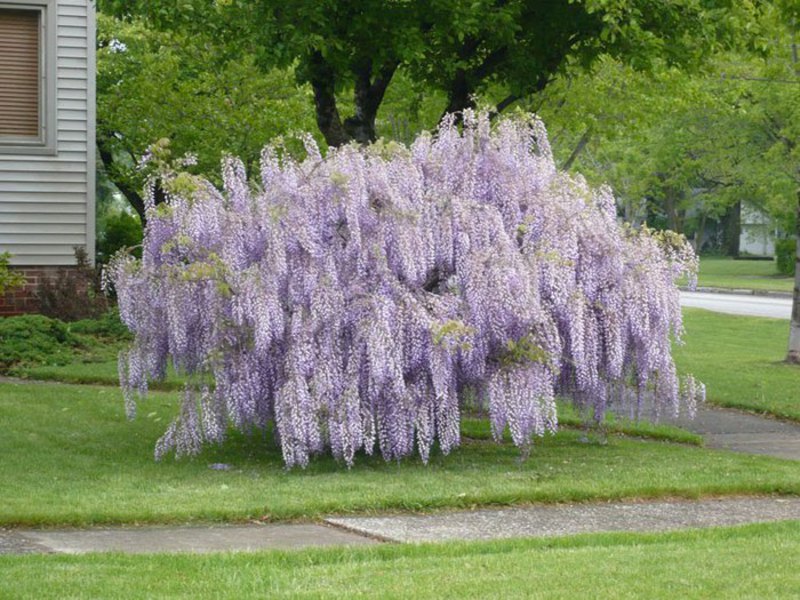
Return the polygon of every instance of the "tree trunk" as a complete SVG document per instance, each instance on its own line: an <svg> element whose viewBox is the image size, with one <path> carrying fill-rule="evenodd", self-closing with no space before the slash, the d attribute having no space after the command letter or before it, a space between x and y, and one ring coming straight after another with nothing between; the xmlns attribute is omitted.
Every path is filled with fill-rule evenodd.
<svg viewBox="0 0 800 600"><path fill-rule="evenodd" d="M356 71L356 79L354 89L355 115L346 119L344 123L345 132L351 139L365 145L374 142L377 138L375 123L378 110L383 100L385 92L398 66L397 62L385 63L373 80L373 69L371 61L365 61Z"/></svg>
<svg viewBox="0 0 800 600"><path fill-rule="evenodd" d="M695 253L699 255L702 250L702 246L704 242L705 230L707 219L707 214L703 213L700 220L697 231L696 230L694 241L694 247Z"/></svg>
<svg viewBox="0 0 800 600"><path fill-rule="evenodd" d="M309 61L310 82L314 93L316 120L319 128L329 146L337 147L353 141L366 145L375 141L377 137L375 123L378 110L383 100L387 88L399 64L395 61L384 63L373 78L373 66L371 60L362 61L354 69L355 78L354 91L355 114L342 121L337 105L335 93L336 79L334 70L325 60L318 50L311 54Z"/></svg>
<svg viewBox="0 0 800 600"><path fill-rule="evenodd" d="M795 231L796 241L796 250L795 273L794 287L788 352L785 360L789 363L800 365L800 189L797 190L797 206Z"/></svg>
<svg viewBox="0 0 800 600"><path fill-rule="evenodd" d="M448 93L448 103L442 116L449 114L456 114L460 121L461 114L465 109L474 108L473 93L467 80L467 73L462 69L458 69L451 83Z"/></svg>
<svg viewBox="0 0 800 600"><path fill-rule="evenodd" d="M319 51L314 51L309 60L310 81L314 94L316 117L317 124L328 145L335 147L347 143L350 139L343 126L337 107L335 95L335 74L333 69L325 60Z"/></svg>
<svg viewBox="0 0 800 600"><path fill-rule="evenodd" d="M681 211L677 208L678 201L673 189L667 189L665 196L665 209L667 220L667 228L677 233L683 233L683 220L681 217Z"/></svg>
<svg viewBox="0 0 800 600"><path fill-rule="evenodd" d="M724 218L724 248L726 256L738 257L740 250L741 224L741 202L737 202L729 207Z"/></svg>

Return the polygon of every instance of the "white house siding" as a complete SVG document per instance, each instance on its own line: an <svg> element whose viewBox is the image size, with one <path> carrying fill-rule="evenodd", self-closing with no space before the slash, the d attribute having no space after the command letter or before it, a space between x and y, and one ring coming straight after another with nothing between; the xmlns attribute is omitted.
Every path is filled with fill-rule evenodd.
<svg viewBox="0 0 800 600"><path fill-rule="evenodd" d="M747 203L743 203L740 220L740 252L749 255L767 257L774 257L775 250L774 246L775 236L775 226L769 216L758 208Z"/></svg>
<svg viewBox="0 0 800 600"><path fill-rule="evenodd" d="M74 265L74 246L85 246L90 257L94 256L95 122L95 16L91 0L56 0L56 115L57 131L54 155L0 154L0 251L12 252L12 264L21 267Z"/></svg>

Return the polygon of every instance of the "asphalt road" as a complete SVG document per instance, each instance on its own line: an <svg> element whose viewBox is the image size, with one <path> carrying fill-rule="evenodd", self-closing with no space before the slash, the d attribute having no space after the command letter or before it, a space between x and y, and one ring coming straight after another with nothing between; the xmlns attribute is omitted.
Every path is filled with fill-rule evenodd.
<svg viewBox="0 0 800 600"><path fill-rule="evenodd" d="M701 308L717 312L740 315L789 319L791 314L791 306L792 302L791 298L714 293L693 292L681 292L681 306Z"/></svg>

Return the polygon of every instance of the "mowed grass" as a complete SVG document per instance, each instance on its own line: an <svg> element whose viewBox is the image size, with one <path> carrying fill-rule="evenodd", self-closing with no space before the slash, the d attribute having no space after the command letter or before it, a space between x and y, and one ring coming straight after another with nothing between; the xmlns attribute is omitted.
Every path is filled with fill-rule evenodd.
<svg viewBox="0 0 800 600"><path fill-rule="evenodd" d="M706 384L708 400L716 405L772 414L785 419L800 420L800 367L782 362L786 354L789 331L789 320L746 317L716 313L700 309L685 308L683 312L686 333L684 346L674 346L674 356L680 372L693 374Z"/></svg>
<svg viewBox="0 0 800 600"><path fill-rule="evenodd" d="M736 260L726 257L701 257L698 281L698 286L738 289L746 289L791 292L793 288L793 278L778 273L774 261L754 260Z"/></svg>
<svg viewBox="0 0 800 600"><path fill-rule="evenodd" d="M800 587L800 521L710 530L654 534L601 534L546 540L519 540L431 545L392 545L355 549L320 549L292 552L265 552L250 554L174 555L0 556L0 597L19 598L354 598L666 598L796 598Z"/></svg>
<svg viewBox="0 0 800 600"><path fill-rule="evenodd" d="M119 386L118 364L116 360L97 362L77 362L64 365L38 365L21 367L13 370L12 374L33 380L48 381L56 381L65 383L115 386ZM150 388L160 390L177 390L183 387L185 379L177 374L170 368L164 381L150 382Z"/></svg>
<svg viewBox="0 0 800 600"><path fill-rule="evenodd" d="M114 523L313 519L332 513L438 509L525 503L736 494L800 494L800 472L796 462L709 450L694 446L610 436L605 440L593 435L586 444L580 431L566 430L537 442L530 459L521 462L516 447L486 440L480 425L471 425L474 437L463 439L462 447L445 457L436 451L427 467L414 458L390 464L377 457L360 456L351 470L327 457L317 457L306 470L284 470L280 453L269 438L235 435L224 446L208 450L196 459L153 461L153 446L176 410L177 393L155 393L140 405L140 417L131 423L125 419L119 392L112 388L43 384L37 385L1 384L0 389L0 416L4 431L0 439L0 525L80 525ZM230 470L213 470L208 466L215 463L229 464Z"/></svg>

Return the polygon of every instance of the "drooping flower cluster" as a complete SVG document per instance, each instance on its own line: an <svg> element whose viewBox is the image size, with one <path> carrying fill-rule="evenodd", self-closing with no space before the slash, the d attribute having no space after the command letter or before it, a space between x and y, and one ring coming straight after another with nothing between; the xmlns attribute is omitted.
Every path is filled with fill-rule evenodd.
<svg viewBox="0 0 800 600"><path fill-rule="evenodd" d="M157 457L174 449L177 455L197 453L204 443L222 441L230 425L240 429L274 427L287 466L306 465L311 455L328 449L350 466L357 451L379 451L388 461L418 452L425 461L436 441L445 454L459 444L459 421L465 400L488 411L497 438L508 428L515 444L525 450L534 438L557 427L555 396L565 395L600 419L611 401L654 402L657 409L677 412L682 396L690 409L703 390L693 379L680 386L670 352L671 338L682 331L676 278L696 270L696 257L682 238L618 225L613 194L556 170L543 125L535 118L506 120L491 127L487 115L466 114L462 128L446 118L436 135L421 135L409 148L380 144L364 149L351 145L330 151L324 159L310 140L304 161L279 156L274 147L263 150L260 185L248 182L243 164L234 158L224 161L222 191L192 177L174 188L168 204L150 208L142 259L119 258L108 273L117 291L122 319L135 335L133 347L120 358L120 375L130 414L135 411L135 395L146 393L148 380L164 377L168 361L190 376L180 413L156 446Z"/></svg>

